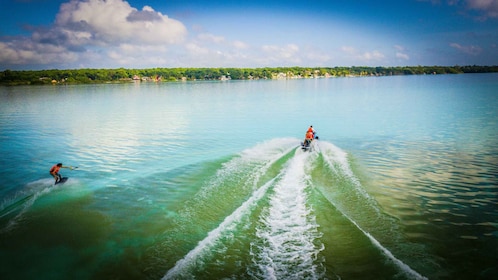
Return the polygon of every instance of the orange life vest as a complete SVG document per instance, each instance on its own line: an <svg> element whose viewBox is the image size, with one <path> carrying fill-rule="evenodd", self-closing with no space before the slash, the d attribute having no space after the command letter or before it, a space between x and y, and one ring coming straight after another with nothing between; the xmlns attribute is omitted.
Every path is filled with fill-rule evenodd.
<svg viewBox="0 0 498 280"><path fill-rule="evenodd" d="M313 133L310 131L309 130L306 134L306 139L313 139L314 137Z"/></svg>
<svg viewBox="0 0 498 280"><path fill-rule="evenodd" d="M61 167L60 167L56 165L55 165L50 169L50 173L58 173Z"/></svg>

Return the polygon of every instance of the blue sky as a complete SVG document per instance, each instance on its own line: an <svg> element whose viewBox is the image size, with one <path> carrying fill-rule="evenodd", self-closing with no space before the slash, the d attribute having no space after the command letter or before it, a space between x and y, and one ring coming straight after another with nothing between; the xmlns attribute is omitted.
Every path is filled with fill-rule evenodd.
<svg viewBox="0 0 498 280"><path fill-rule="evenodd" d="M364 66L464 65L498 65L498 0L396 0L374 1L359 0L269 1L240 1L114 0L0 0L0 70L100 68L207 67L264 67L297 66L307 67Z"/></svg>

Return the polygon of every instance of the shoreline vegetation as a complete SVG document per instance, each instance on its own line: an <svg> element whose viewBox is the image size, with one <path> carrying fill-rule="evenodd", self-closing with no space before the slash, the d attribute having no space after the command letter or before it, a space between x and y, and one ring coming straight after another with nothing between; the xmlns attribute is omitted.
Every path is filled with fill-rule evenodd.
<svg viewBox="0 0 498 280"><path fill-rule="evenodd" d="M474 66L411 66L389 67L359 67L355 66L349 67L277 67L255 68L165 68L131 69L120 68L116 69L78 69L60 70L56 69L46 70L7 70L0 72L0 85L8 86L23 85L54 85L77 84L117 83L136 82L173 82L182 81L227 80L290 79L315 78L346 77L381 76L408 75L461 74L466 73L498 73L498 66Z"/></svg>

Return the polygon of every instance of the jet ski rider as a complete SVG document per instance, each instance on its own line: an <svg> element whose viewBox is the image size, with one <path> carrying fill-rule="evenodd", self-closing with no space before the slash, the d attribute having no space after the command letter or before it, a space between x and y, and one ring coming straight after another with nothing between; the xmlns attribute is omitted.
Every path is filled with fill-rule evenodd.
<svg viewBox="0 0 498 280"><path fill-rule="evenodd" d="M314 134L315 132L312 125L308 128L308 129L305 136L304 145L307 146L309 145L314 138Z"/></svg>
<svg viewBox="0 0 498 280"><path fill-rule="evenodd" d="M312 134L314 135L315 134L315 130L314 130L312 125L311 124L307 131L307 133L310 132L314 133Z"/></svg>

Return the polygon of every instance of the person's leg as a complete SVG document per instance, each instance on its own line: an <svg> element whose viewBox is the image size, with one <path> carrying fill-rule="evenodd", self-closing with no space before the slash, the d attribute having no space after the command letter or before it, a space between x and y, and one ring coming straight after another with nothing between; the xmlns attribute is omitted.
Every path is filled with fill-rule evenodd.
<svg viewBox="0 0 498 280"><path fill-rule="evenodd" d="M53 176L55 180L55 183L59 182L61 180L62 176L58 173L57 173L54 175Z"/></svg>

